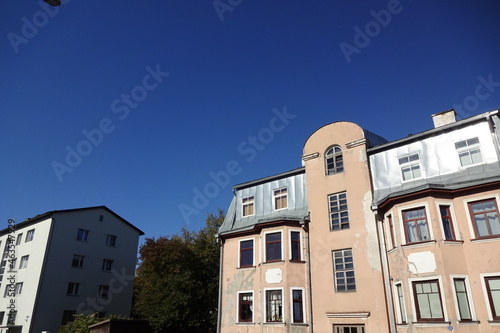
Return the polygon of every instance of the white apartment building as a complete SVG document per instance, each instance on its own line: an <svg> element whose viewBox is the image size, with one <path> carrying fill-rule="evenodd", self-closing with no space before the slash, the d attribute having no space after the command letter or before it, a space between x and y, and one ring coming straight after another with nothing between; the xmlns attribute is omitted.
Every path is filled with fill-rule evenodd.
<svg viewBox="0 0 500 333"><path fill-rule="evenodd" d="M133 285L139 237L143 232L105 206L52 211L31 218L19 223L9 220L5 230L0 231L0 248L3 252L0 264L0 333L33 333L48 332L55 333L62 324L72 320L74 314L86 314L98 312L102 316L113 314L129 316L131 308Z"/></svg>

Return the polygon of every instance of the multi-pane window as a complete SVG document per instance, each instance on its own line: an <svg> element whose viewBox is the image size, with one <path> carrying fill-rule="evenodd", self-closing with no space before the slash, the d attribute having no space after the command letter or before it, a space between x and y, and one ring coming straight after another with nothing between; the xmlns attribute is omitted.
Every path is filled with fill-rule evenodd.
<svg viewBox="0 0 500 333"><path fill-rule="evenodd" d="M304 323L303 299L303 290L301 289L292 289L292 318L294 323Z"/></svg>
<svg viewBox="0 0 500 333"><path fill-rule="evenodd" d="M428 281L417 281L413 282L413 290L417 315L417 321L444 321L444 314L443 310L439 284L438 280L430 280Z"/></svg>
<svg viewBox="0 0 500 333"><path fill-rule="evenodd" d="M430 236L425 209L423 207L414 209L403 211L403 219L405 227L406 238L408 243L412 243L425 241L430 240Z"/></svg>
<svg viewBox="0 0 500 333"><path fill-rule="evenodd" d="M334 325L334 333L365 333L365 326L363 325Z"/></svg>
<svg viewBox="0 0 500 333"><path fill-rule="evenodd" d="M344 171L343 162L342 149L338 146L333 146L328 149L325 154L325 161L326 175L330 175L342 172Z"/></svg>
<svg viewBox="0 0 500 333"><path fill-rule="evenodd" d="M459 311L460 319L462 321L471 321L472 319L471 310L468 298L466 286L466 282L465 278L454 278L453 281L455 289L455 294L458 307Z"/></svg>
<svg viewBox="0 0 500 333"><path fill-rule="evenodd" d="M70 282L69 281L67 288L67 295L74 296L79 295L80 283Z"/></svg>
<svg viewBox="0 0 500 333"><path fill-rule="evenodd" d="M84 264L84 262L85 256L81 255L74 254L72 261L72 267L75 268L83 268Z"/></svg>
<svg viewBox="0 0 500 333"><path fill-rule="evenodd" d="M27 268L28 265L29 255L24 255L26 256L22 256L20 262L19 269Z"/></svg>
<svg viewBox="0 0 500 333"><path fill-rule="evenodd" d="M335 290L338 292L348 292L355 291L356 289L353 260L352 249L345 249L343 250L333 251L334 277L335 275Z"/></svg>
<svg viewBox="0 0 500 333"><path fill-rule="evenodd" d="M114 247L116 246L116 242L117 236L108 234L106 237L106 243L105 243L107 247Z"/></svg>
<svg viewBox="0 0 500 333"><path fill-rule="evenodd" d="M7 284L5 289L4 296L5 297L15 297L21 295L23 286L23 282L17 282L19 283L15 283Z"/></svg>
<svg viewBox="0 0 500 333"><path fill-rule="evenodd" d="M98 292L98 296L99 298L108 299L109 297L109 286L107 285L100 285L99 288Z"/></svg>
<svg viewBox="0 0 500 333"><path fill-rule="evenodd" d="M254 196L250 196L242 198L242 215L243 217L250 216L254 215Z"/></svg>
<svg viewBox="0 0 500 333"><path fill-rule="evenodd" d="M33 240L34 238L35 229L32 229L27 232L25 242L29 242Z"/></svg>
<svg viewBox="0 0 500 333"><path fill-rule="evenodd" d="M301 251L300 232L298 231L291 231L290 234L291 257L291 260L296 261L300 261L301 259Z"/></svg>
<svg viewBox="0 0 500 333"><path fill-rule="evenodd" d="M421 169L420 164L419 157L418 153L414 153L406 156L400 157L398 159L399 164L401 168L402 177L404 182L405 181L420 178L421 176Z"/></svg>
<svg viewBox="0 0 500 333"><path fill-rule="evenodd" d="M77 240L79 241L86 242L88 241L89 231L89 230L82 229L78 229L77 236Z"/></svg>
<svg viewBox="0 0 500 333"><path fill-rule="evenodd" d="M452 216L451 215L450 206L444 205L440 205L439 207L441 218L443 228L446 240L455 240L455 236L453 228Z"/></svg>
<svg viewBox="0 0 500 333"><path fill-rule="evenodd" d="M402 323L406 323L407 319L406 318L406 314L404 301L402 285L401 283L397 284L396 285L396 289L398 302L400 317L400 322Z"/></svg>
<svg viewBox="0 0 500 333"><path fill-rule="evenodd" d="M102 270L105 271L110 271L112 270L113 260L107 259L103 259L102 264Z"/></svg>
<svg viewBox="0 0 500 333"><path fill-rule="evenodd" d="M329 199L330 227L330 231L345 229L349 229L349 221L347 201L346 192L341 193L333 194L328 197Z"/></svg>
<svg viewBox="0 0 500 333"><path fill-rule="evenodd" d="M476 234L476 238L494 236L500 235L500 224L498 210L496 200L492 199L487 200L472 202L468 204L471 217Z"/></svg>
<svg viewBox="0 0 500 333"><path fill-rule="evenodd" d="M455 147L457 151L461 166L465 167L468 166L480 163L482 162L482 159L478 137L473 138L461 141L455 143Z"/></svg>
<svg viewBox="0 0 500 333"><path fill-rule="evenodd" d="M282 290L266 290L266 322L283 322L283 313L282 294Z"/></svg>
<svg viewBox="0 0 500 333"><path fill-rule="evenodd" d="M240 241L240 267L250 267L254 265L253 261L254 257L254 241L252 240L242 240L244 241Z"/></svg>
<svg viewBox="0 0 500 333"><path fill-rule="evenodd" d="M239 293L238 298L239 303L238 308L238 321L241 322L252 322L253 320L253 294L252 292L248 292L246 293Z"/></svg>
<svg viewBox="0 0 500 333"><path fill-rule="evenodd" d="M282 188L273 190L274 204L275 211L276 210L287 208L287 197L288 193L286 187Z"/></svg>
<svg viewBox="0 0 500 333"><path fill-rule="evenodd" d="M489 304L491 311L492 315L492 319L496 321L500 320L500 276L496 276L494 277L485 277L485 282L487 293Z"/></svg>
<svg viewBox="0 0 500 333"><path fill-rule="evenodd" d="M266 262L282 260L281 245L281 232L276 232L274 233L270 233L266 234Z"/></svg>

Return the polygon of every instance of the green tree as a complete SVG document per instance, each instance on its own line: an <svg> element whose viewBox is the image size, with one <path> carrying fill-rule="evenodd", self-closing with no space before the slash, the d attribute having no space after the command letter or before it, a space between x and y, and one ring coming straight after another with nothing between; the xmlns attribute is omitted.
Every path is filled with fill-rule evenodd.
<svg viewBox="0 0 500 333"><path fill-rule="evenodd" d="M165 332L215 332L217 315L219 260L220 247L216 242L215 236L224 219L224 212L219 210L218 215L209 214L204 228L197 232L183 228L180 235L164 236L157 238L147 238L139 251L140 262L135 280L134 301L133 311L135 316L147 320L156 333Z"/></svg>
<svg viewBox="0 0 500 333"><path fill-rule="evenodd" d="M127 319L126 317L115 315L111 315L104 318L99 318L98 313L89 314L88 315L80 314L74 316L74 321L68 323L59 328L58 333L89 333L89 326L108 319Z"/></svg>

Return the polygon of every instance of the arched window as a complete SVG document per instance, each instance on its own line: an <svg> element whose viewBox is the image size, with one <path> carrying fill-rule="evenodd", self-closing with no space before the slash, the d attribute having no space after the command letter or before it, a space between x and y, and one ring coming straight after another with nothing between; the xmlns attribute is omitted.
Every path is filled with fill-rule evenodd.
<svg viewBox="0 0 500 333"><path fill-rule="evenodd" d="M343 164L343 160L342 151L340 147L338 146L332 146L326 151L325 156L326 175L330 175L342 172L344 171Z"/></svg>

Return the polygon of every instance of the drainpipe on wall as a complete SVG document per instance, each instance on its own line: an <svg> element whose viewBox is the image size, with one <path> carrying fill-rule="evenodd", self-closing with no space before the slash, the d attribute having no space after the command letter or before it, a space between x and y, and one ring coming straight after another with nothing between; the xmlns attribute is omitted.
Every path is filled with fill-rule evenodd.
<svg viewBox="0 0 500 333"><path fill-rule="evenodd" d="M220 249L220 257L219 278L219 291L217 321L217 333L220 333L221 327L222 315L221 310L222 289L223 267L223 240L221 239L219 233L215 236L217 237L217 241L219 244L221 248Z"/></svg>
<svg viewBox="0 0 500 333"><path fill-rule="evenodd" d="M394 311L394 307L393 300L389 270L388 263L387 252L384 235L382 221L379 216L377 212L376 207L372 207L376 219L379 242L379 247L383 274L385 294L386 295L387 313L389 322L390 332L393 333L397 333L396 323Z"/></svg>
<svg viewBox="0 0 500 333"><path fill-rule="evenodd" d="M306 275L308 290L308 296L309 300L308 309L308 317L310 322L309 331L311 333L313 333L313 329L314 325L313 326L312 293L311 270L310 242L309 235L309 231L310 215L308 215L300 222L305 232L306 250L307 255L306 260L307 262L306 267L306 271L307 269Z"/></svg>

